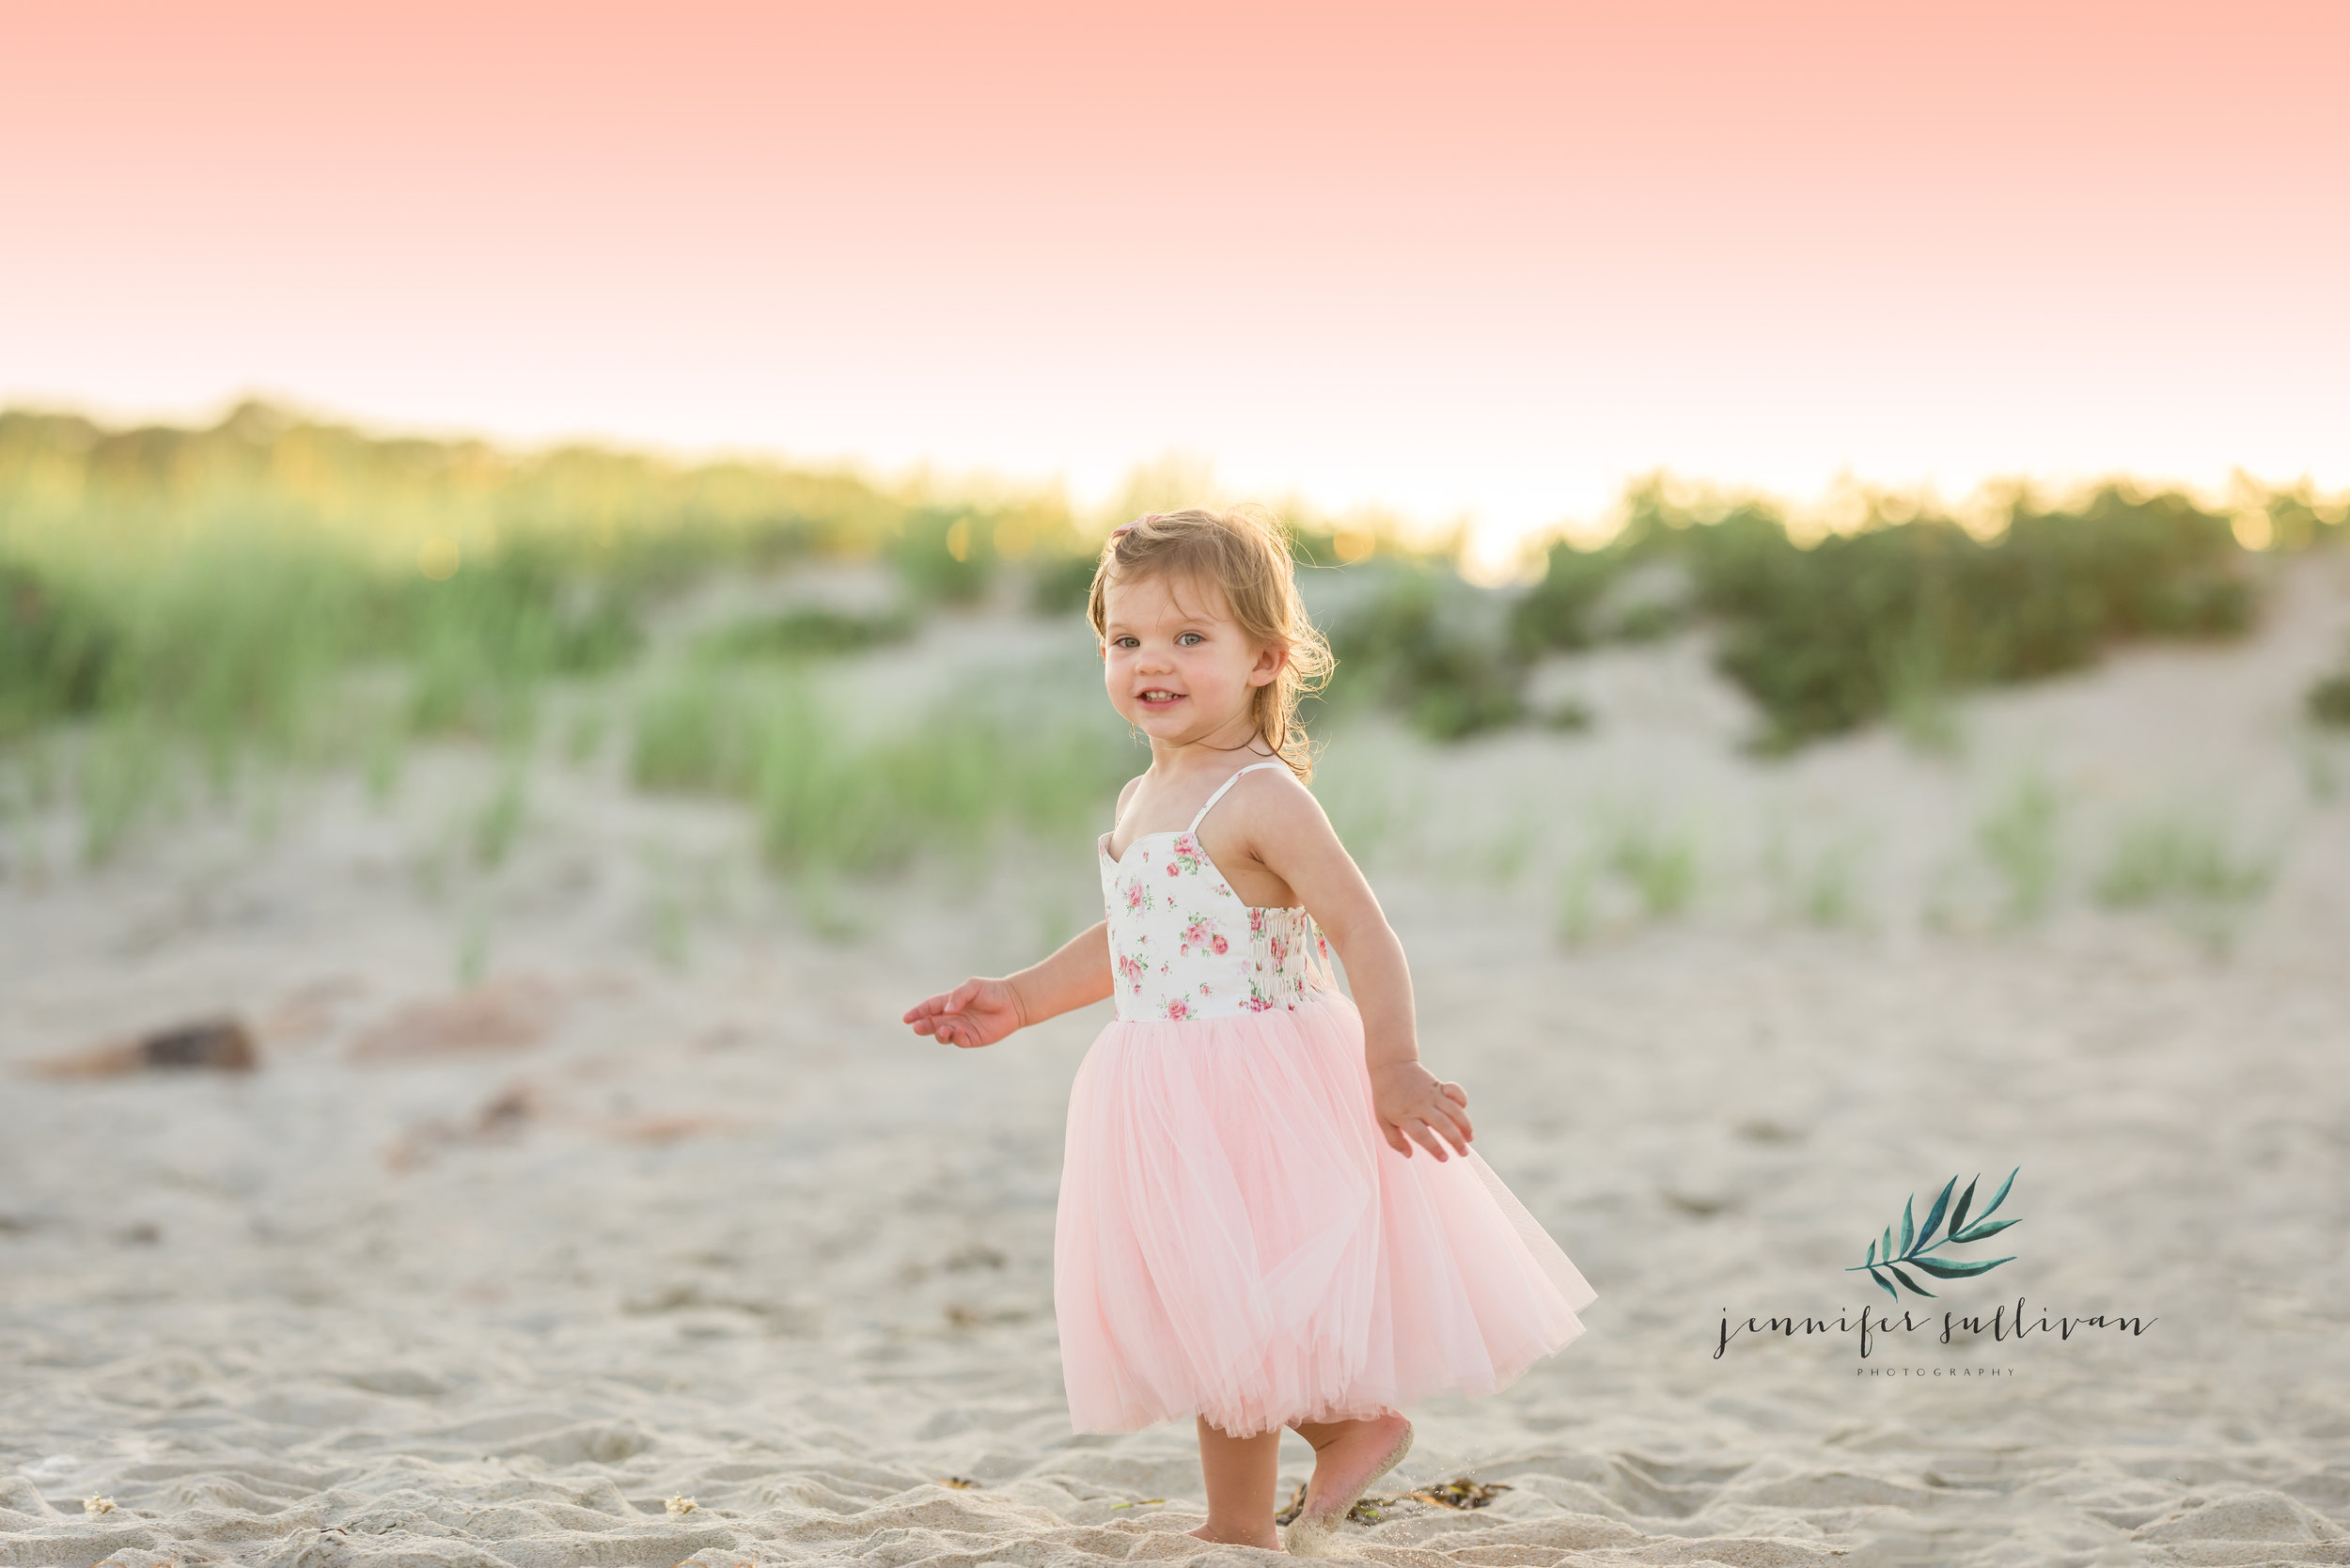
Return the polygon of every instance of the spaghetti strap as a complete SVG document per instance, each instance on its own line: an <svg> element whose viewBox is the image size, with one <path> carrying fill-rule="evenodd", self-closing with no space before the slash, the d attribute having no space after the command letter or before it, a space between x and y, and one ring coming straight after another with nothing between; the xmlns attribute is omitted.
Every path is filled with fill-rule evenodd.
<svg viewBox="0 0 2350 1568"><path fill-rule="evenodd" d="M1237 781L1239 777L1249 772L1270 767L1287 766L1283 763L1276 760L1252 764L1235 771L1209 798L1203 805L1186 831L1195 834L1209 811Z"/></svg>

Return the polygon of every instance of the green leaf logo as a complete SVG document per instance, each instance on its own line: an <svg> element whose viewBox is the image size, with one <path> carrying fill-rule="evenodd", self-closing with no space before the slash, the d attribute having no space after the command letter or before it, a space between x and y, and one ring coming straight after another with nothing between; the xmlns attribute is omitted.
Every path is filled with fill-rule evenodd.
<svg viewBox="0 0 2350 1568"><path fill-rule="evenodd" d="M1916 1295L1932 1297L1935 1294L1920 1287L1903 1265L1939 1279L1966 1278L1981 1275L2014 1258L2011 1256L1984 1261L1964 1261L1932 1256L1944 1247L1984 1240L2017 1222L2015 1218L1990 1220L2011 1190L2019 1167L2013 1171L1970 1225L1968 1219L1979 1176L1950 1208L1950 1197L1957 1179L1953 1176L1934 1201L1920 1229L1913 1223L1914 1194L1904 1201L1898 1248L1889 1226L1879 1239L1871 1242L1863 1263L1844 1272L1867 1272L1897 1303L1901 1295L1887 1276ZM1948 1231L1936 1241L1947 1210L1949 1217Z"/></svg>

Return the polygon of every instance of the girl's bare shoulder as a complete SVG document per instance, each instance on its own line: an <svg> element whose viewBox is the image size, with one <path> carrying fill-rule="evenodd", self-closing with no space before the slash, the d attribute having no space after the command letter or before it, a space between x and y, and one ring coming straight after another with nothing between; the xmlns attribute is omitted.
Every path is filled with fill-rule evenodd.
<svg viewBox="0 0 2350 1568"><path fill-rule="evenodd" d="M1330 831L1326 816L1308 785L1287 767L1260 769L1238 779L1227 798L1241 829L1253 840L1260 833L1280 838L1303 832Z"/></svg>

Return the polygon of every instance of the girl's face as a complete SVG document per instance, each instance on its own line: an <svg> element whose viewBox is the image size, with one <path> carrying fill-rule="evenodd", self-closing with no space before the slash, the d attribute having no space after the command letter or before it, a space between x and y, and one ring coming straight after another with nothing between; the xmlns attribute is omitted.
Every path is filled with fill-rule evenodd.
<svg viewBox="0 0 2350 1568"><path fill-rule="evenodd" d="M1276 679L1285 654L1251 642L1230 617L1222 594L1210 586L1154 572L1125 583L1114 579L1104 585L1104 660L1106 692L1119 713L1154 741L1179 745L1209 739L1236 722L1248 723L1253 691Z"/></svg>

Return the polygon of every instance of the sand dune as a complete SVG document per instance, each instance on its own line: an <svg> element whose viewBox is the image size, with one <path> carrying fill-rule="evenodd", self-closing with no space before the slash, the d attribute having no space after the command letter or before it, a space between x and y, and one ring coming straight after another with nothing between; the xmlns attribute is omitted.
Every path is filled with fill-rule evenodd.
<svg viewBox="0 0 2350 1568"><path fill-rule="evenodd" d="M1470 1088L1484 1152L1600 1290L1582 1341L1496 1399L1429 1405L1398 1490L1465 1476L1509 1487L1475 1512L1404 1502L1351 1539L1388 1565L2350 1563L2350 760L2295 726L2298 685L2338 646L2350 599L2324 561L2299 575L2266 633L2233 651L2135 652L2089 676L1969 702L1954 758L1874 734L1769 764L1735 753L1736 705L1683 644L1559 666L1602 715L1590 737L1525 735L1436 756L1368 735L1333 747L1329 783L1416 962L1428 1058ZM824 891L819 918L754 870L748 826L728 810L631 797L593 773L545 776L511 864L453 882L420 869L485 764L456 753L419 765L387 815L347 780L295 791L267 839L232 814L198 817L105 871L74 871L18 823L0 900L0 1564L453 1568L1249 1559L1184 1535L1203 1515L1190 1433L1073 1437L1057 1377L1049 1254L1066 1085L1099 1019L1067 1018L980 1054L944 1051L895 1025L908 999L974 969L1001 969L1083 917L1084 853L975 891L958 875ZM1881 1339L1864 1364L1850 1335L1717 1343L1722 1318L1891 1308L1850 1265L1909 1194L2019 1165L2006 1266L1922 1305L2152 1318L2144 1333ZM2275 863L2259 894L2099 905L2127 824L2167 810ZM16 1070L45 1057L227 1008L254 1025L260 1070L39 1081ZM2022 913L1994 831L2021 778L2048 791L2044 908ZM1691 858L1684 903L1641 882L1626 823ZM459 995L458 956L486 948L486 989Z"/></svg>

